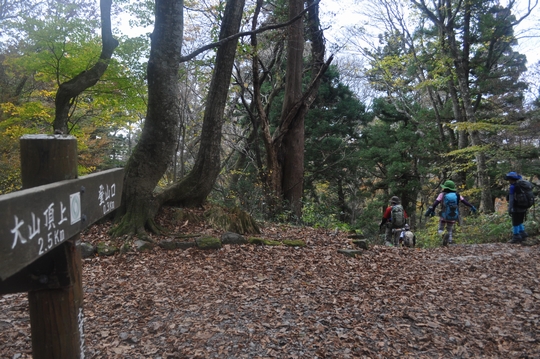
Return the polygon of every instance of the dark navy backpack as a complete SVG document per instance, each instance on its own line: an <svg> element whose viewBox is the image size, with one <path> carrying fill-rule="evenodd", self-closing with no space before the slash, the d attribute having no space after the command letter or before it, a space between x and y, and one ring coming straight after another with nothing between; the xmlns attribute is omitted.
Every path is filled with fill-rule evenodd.
<svg viewBox="0 0 540 359"><path fill-rule="evenodd" d="M515 192L514 195L514 205L519 208L526 209L530 208L534 205L535 201L532 184L528 181L524 180L518 180L514 185Z"/></svg>

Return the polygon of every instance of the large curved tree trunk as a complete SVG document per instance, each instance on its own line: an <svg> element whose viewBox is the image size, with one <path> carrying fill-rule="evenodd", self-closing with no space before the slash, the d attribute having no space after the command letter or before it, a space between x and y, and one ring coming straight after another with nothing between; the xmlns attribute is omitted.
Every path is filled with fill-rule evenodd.
<svg viewBox="0 0 540 359"><path fill-rule="evenodd" d="M223 119L236 51L237 39L226 42L217 49L216 62L207 99L202 129L200 146L194 167L184 179L165 190L158 198L160 204L168 204L186 206L199 206L203 204L212 189L220 171L220 156ZM220 33L220 40L235 34L239 32L245 0L231 0L227 1Z"/></svg>
<svg viewBox="0 0 540 359"><path fill-rule="evenodd" d="M151 37L151 50L147 69L148 83L148 104L146 117L140 140L126 166L122 204L117 213L117 218L122 217L118 226L111 231L113 235L130 234L134 233L145 237L144 228L155 230L153 220L156 212L159 207L154 198L153 192L158 182L165 172L174 151L177 137L179 118L178 102L179 94L178 86L179 80L178 74L183 38L183 0L156 0L155 21L155 27Z"/></svg>
<svg viewBox="0 0 540 359"><path fill-rule="evenodd" d="M112 0L100 0L101 21L102 43L102 50L98 62L90 69L82 72L70 80L59 85L55 100L55 119L53 123L53 128L56 133L68 134L69 130L68 125L69 113L75 98L88 88L94 86L107 69L114 51L118 45L118 41L112 36L111 21L111 8Z"/></svg>

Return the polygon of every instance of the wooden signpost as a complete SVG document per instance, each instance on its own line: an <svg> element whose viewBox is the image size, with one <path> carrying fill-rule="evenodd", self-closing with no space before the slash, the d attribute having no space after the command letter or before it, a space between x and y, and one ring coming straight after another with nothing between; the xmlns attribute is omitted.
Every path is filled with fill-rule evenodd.
<svg viewBox="0 0 540 359"><path fill-rule="evenodd" d="M111 212L120 205L123 181L123 169L115 169L77 178L77 142L73 136L58 136L34 135L21 137L21 171L24 190L0 196L0 294L28 292L32 338L33 359L71 359L84 357L83 341L82 282L81 276L82 270L79 235L80 231Z"/></svg>
<svg viewBox="0 0 540 359"><path fill-rule="evenodd" d="M55 248L116 208L120 202L123 173L123 169L114 169L71 180L67 180L20 191L5 195L0 197L0 279L4 280L51 251Z"/></svg>

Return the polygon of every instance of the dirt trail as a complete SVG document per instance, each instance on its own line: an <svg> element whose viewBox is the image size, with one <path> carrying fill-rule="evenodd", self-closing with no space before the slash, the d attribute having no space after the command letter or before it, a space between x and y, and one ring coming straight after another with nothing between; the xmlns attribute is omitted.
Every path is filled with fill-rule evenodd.
<svg viewBox="0 0 540 359"><path fill-rule="evenodd" d="M84 261L85 320L85 358L399 358L540 358L540 285L540 247L503 244L473 245L434 249L400 249L376 246L355 259L336 252L350 245L345 235L331 235L321 230L295 228L284 234L282 229L265 230L268 237L302 238L309 244L305 248L229 245L219 250L204 251L196 249L168 251L157 248L147 253L131 253L120 256L91 258ZM0 296L0 359L31 358L28 305L25 294ZM99 236L96 231L86 236Z"/></svg>

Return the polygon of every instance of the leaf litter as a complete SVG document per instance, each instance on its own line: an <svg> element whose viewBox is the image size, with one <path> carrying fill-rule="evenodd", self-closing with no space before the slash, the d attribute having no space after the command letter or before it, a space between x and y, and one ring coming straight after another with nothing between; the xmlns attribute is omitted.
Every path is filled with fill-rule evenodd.
<svg viewBox="0 0 540 359"><path fill-rule="evenodd" d="M460 246L432 249L404 249L376 246L353 258L337 253L338 249L353 248L346 234L304 227L266 226L260 236L270 239L303 239L308 245L303 248L280 246L226 245L218 250L165 250L157 247L146 253L131 252L108 257L95 257L83 260L85 358L149 358L162 359L185 358L488 358L538 358L540 351L540 247L512 245L504 243ZM27 294L18 293L0 296L0 358L14 359L32 358ZM93 242L104 239L110 224L95 225L81 236L83 240ZM182 225L182 231L219 234L211 228Z"/></svg>

